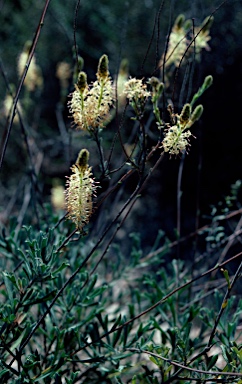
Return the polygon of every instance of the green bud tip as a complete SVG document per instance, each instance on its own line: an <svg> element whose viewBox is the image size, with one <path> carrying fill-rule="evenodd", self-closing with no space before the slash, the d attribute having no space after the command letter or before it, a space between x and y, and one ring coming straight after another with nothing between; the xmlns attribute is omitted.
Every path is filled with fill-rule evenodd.
<svg viewBox="0 0 242 384"><path fill-rule="evenodd" d="M83 59L79 54L76 61L76 55L75 57L74 55L73 57L76 62L75 63L73 74L73 82L76 83L78 78L79 73L81 72L84 66L84 61Z"/></svg>
<svg viewBox="0 0 242 384"><path fill-rule="evenodd" d="M120 64L119 73L122 74L128 74L129 70L129 63L128 59L124 58L124 60L123 58Z"/></svg>
<svg viewBox="0 0 242 384"><path fill-rule="evenodd" d="M77 64L77 68L79 72L81 72L84 66L84 59L80 56L78 54Z"/></svg>
<svg viewBox="0 0 242 384"><path fill-rule="evenodd" d="M97 74L98 78L104 79L108 77L109 73L108 66L109 63L108 58L106 54L105 54L103 55L102 55L99 61L98 70Z"/></svg>
<svg viewBox="0 0 242 384"><path fill-rule="evenodd" d="M162 93L164 89L164 85L158 78L153 76L149 80L149 84L151 85L153 93L156 95L160 96Z"/></svg>
<svg viewBox="0 0 242 384"><path fill-rule="evenodd" d="M32 41L28 40L24 45L23 52L25 53L29 53L32 45Z"/></svg>
<svg viewBox="0 0 242 384"><path fill-rule="evenodd" d="M197 121L198 120L199 120L203 112L203 107L201 104L197 106L193 112L191 118L189 119L193 122Z"/></svg>
<svg viewBox="0 0 242 384"><path fill-rule="evenodd" d="M202 28L203 32L209 31L213 23L214 19L214 17L213 16L209 16L205 18L202 24Z"/></svg>
<svg viewBox="0 0 242 384"><path fill-rule="evenodd" d="M185 30L186 31L188 31L192 26L192 20L189 19L185 21L183 27Z"/></svg>
<svg viewBox="0 0 242 384"><path fill-rule="evenodd" d="M159 96L161 95L164 89L164 83L160 82L158 86L157 93Z"/></svg>
<svg viewBox="0 0 242 384"><path fill-rule="evenodd" d="M178 15L176 19L174 24L178 29L182 28L183 24L185 20L185 18L183 14L179 14L181 15Z"/></svg>
<svg viewBox="0 0 242 384"><path fill-rule="evenodd" d="M82 171L86 169L88 166L89 155L89 151L86 149L82 149L79 153L76 163L77 167Z"/></svg>
<svg viewBox="0 0 242 384"><path fill-rule="evenodd" d="M152 88L154 88L156 91L158 86L160 82L160 80L158 78L153 76L153 78L152 76L149 80L149 82Z"/></svg>
<svg viewBox="0 0 242 384"><path fill-rule="evenodd" d="M188 103L184 105L180 115L180 121L181 125L185 125L188 121L190 119L191 113L191 105Z"/></svg>
<svg viewBox="0 0 242 384"><path fill-rule="evenodd" d="M84 91L87 85L87 76L85 72L80 72L78 76L77 83L78 84L76 84L81 94L83 94Z"/></svg>
<svg viewBox="0 0 242 384"><path fill-rule="evenodd" d="M204 86L206 89L210 87L212 85L213 81L213 77L210 75L209 75L205 78L204 82Z"/></svg>

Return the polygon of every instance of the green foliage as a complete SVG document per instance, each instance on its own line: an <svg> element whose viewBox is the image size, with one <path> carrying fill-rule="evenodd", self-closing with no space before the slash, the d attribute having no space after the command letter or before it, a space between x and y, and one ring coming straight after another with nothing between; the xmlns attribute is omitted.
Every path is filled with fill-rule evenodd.
<svg viewBox="0 0 242 384"><path fill-rule="evenodd" d="M1 361L2 367L1 382L54 383L59 376L66 383L135 382L159 383L184 380L185 384L197 376L196 369L206 371L208 376L213 372L240 372L242 368L240 337L238 329L242 311L242 300L237 302L236 296L228 298L227 306L223 307L223 295L217 290L210 291L209 306L205 295L207 288L205 282L194 300L190 300L196 291L196 285L190 274L190 269L181 262L175 260L170 264L164 263L165 253L162 257L158 254L149 266L142 262L143 255L139 236L135 233L131 235L133 243L131 254L133 261L125 267L120 263L110 282L108 278L109 272L104 262L101 266L102 274L91 273L99 253L87 264L83 264L84 257L81 250L87 246L84 239L66 242L64 234L67 229L65 223L61 223L56 229L52 223L47 232L39 231L33 227L23 227L16 237L14 231L8 235L2 229L0 253L8 256L8 270L2 270L3 281L1 285ZM178 271L182 271L184 283L176 290ZM223 312L214 331L214 321L221 307ZM16 252L9 252L10 243ZM206 341L213 332L212 342ZM189 372L186 367L195 370ZM201 379L207 376L203 373ZM237 380L234 375L233 382Z"/></svg>

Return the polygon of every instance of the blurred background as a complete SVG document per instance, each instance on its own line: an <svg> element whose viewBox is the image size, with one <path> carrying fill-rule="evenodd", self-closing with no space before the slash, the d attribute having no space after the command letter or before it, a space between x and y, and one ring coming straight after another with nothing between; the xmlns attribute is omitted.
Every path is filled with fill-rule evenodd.
<svg viewBox="0 0 242 384"><path fill-rule="evenodd" d="M99 58L104 52L109 56L111 77L117 76L121 60L128 59L129 75L139 77L160 76L160 71L156 70L160 59L166 48L166 42L176 17L181 13L196 26L200 25L206 17L213 13L214 19L210 32L209 51L203 50L199 61L193 64L193 94L202 84L206 75L213 75L214 83L200 100L204 107L204 113L200 121L192 128L194 137L189 153L184 160L180 193L181 212L180 216L181 236L185 236L211 220L211 213L214 206L227 209L227 205L231 203L231 209L240 207L241 192L238 188L236 201L227 197L231 195L231 186L241 179L242 163L240 109L242 90L242 1L195 0L164 1L152 0L106 0L96 1L82 0L78 9L76 1L51 0L35 53L36 67L36 78L32 80L33 89L26 86L22 89L19 105L31 148L35 172L36 193L34 198L41 204L50 200L52 187L63 186L71 164L75 161L78 151L84 147L93 147L88 137L73 130L67 106L68 95L73 89L73 70L75 65L74 42L74 25L76 25L75 36L79 54L83 59L89 82L94 80ZM16 91L19 80L18 62L20 55L32 40L36 31L45 2L26 0L0 0L0 57L1 63L0 86L1 114L0 118L1 146L2 151L11 102L11 95ZM167 155L135 206L132 218L127 224L128 231L140 231L144 247L148 248L154 241L161 227L172 241L176 239L177 215L177 183L181 160ZM0 213L2 222L7 223L11 215L26 212L26 207L31 206L33 197L30 190L31 166L22 128L16 116L11 132L0 175ZM179 112L179 93L186 75L186 65L170 78L170 89L176 85L176 92L173 100L175 108ZM103 149L109 151L118 124L118 115L110 125L110 130L103 133ZM96 149L91 152L90 163L98 179L99 161ZM121 200L128 196L133 187L132 181L128 181ZM129 122L123 128L123 137L129 140ZM156 144L150 138L150 146ZM104 179L102 187L106 188Z"/></svg>

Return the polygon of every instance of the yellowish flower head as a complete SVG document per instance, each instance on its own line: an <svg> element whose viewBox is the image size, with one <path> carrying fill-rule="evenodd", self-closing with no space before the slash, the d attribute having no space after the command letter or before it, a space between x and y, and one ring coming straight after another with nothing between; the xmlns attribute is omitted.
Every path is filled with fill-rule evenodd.
<svg viewBox="0 0 242 384"><path fill-rule="evenodd" d="M209 35L212 24L214 19L213 16L208 16L203 22L201 26L200 27L196 27L194 33L196 37L195 42L196 59L199 60L200 60L200 56L202 49L204 49L208 51L210 51L210 46L209 48L208 42L211 38Z"/></svg>
<svg viewBox="0 0 242 384"><path fill-rule="evenodd" d="M182 152L186 150L189 145L189 140L190 136L192 136L191 132L189 130L182 132L180 128L176 125L171 127L167 130L164 140L163 138L162 146L164 150L164 152L168 152L172 155L177 155Z"/></svg>
<svg viewBox="0 0 242 384"><path fill-rule="evenodd" d="M128 60L124 58L121 62L118 75L114 82L113 91L115 98L117 94L117 103L118 109L120 112L125 105L126 103L126 95L123 93L125 85L128 80L129 75L128 64Z"/></svg>
<svg viewBox="0 0 242 384"><path fill-rule="evenodd" d="M113 103L113 92L111 79L108 77L102 86L98 80L93 83L90 89L86 88L82 94L77 86L76 89L71 96L71 100L68 105L69 105L69 110L72 115L77 128L78 129L83 130L92 131L98 128L103 128L108 121L110 117L110 109Z"/></svg>
<svg viewBox="0 0 242 384"><path fill-rule="evenodd" d="M86 130L92 132L99 128L103 128L110 118L110 109L114 101L113 88L111 78L109 77L108 66L108 59L106 55L104 55L100 58L97 75L97 80L92 85L88 87L87 82L87 78L85 72L80 72L77 83L75 86L75 90L71 95L71 99L68 104L70 113L72 114L77 129Z"/></svg>
<svg viewBox="0 0 242 384"><path fill-rule="evenodd" d="M72 174L68 179L66 183L66 188L65 193L67 214L67 218L73 221L78 229L81 230L85 224L89 222L90 217L92 213L93 205L92 198L95 193L96 189L96 184L93 177L91 170L87 163L89 155L89 153L85 148L80 153L77 160L76 164L71 167Z"/></svg>
<svg viewBox="0 0 242 384"><path fill-rule="evenodd" d="M173 64L177 67L178 67L183 56L187 48L187 46L186 31L182 28L177 28L173 29L170 35L168 49L166 55L166 65L168 66L172 64ZM163 64L163 62L160 63Z"/></svg>
<svg viewBox="0 0 242 384"><path fill-rule="evenodd" d="M63 191L64 193L64 187L61 185L55 185L51 190L51 201L52 205L56 211L64 209L65 205L65 201Z"/></svg>
<svg viewBox="0 0 242 384"><path fill-rule="evenodd" d="M167 50L165 57L165 64L167 67L173 65L177 68L181 63L181 61L185 56L190 57L194 52L194 45L196 54L195 56L196 60L200 60L201 51L204 49L209 51L210 49L208 42L211 38L209 35L211 26L214 18L210 16L205 19L201 26L195 27L194 31L195 41L192 41L193 37L191 25L191 20L185 20L184 15L179 15L176 20L171 31L169 38ZM164 63L164 53L159 63L160 67L162 67Z"/></svg>
<svg viewBox="0 0 242 384"><path fill-rule="evenodd" d="M193 136L188 129L200 118L203 112L203 106L199 105L195 108L193 112L190 104L186 103L183 107L181 113L174 115L174 125L168 127L168 128L165 132L165 136L161 146L164 150L164 152L168 152L172 155L177 155L187 150L190 145L189 140L190 137Z"/></svg>
<svg viewBox="0 0 242 384"><path fill-rule="evenodd" d="M71 67L69 63L65 62L59 62L57 65L56 72L56 76L59 80L62 88L67 88L69 83L69 80L71 76Z"/></svg>
<svg viewBox="0 0 242 384"><path fill-rule="evenodd" d="M149 97L152 94L148 91L147 90L147 85L143 83L141 79L131 78L125 84L123 92L129 100L130 101L137 101L141 99L145 99Z"/></svg>
<svg viewBox="0 0 242 384"><path fill-rule="evenodd" d="M43 80L41 68L37 65L35 56L33 56L30 64L28 70L26 77L25 76L24 84L26 88L29 92L34 92L37 88L41 88L43 85ZM29 51L31 46L31 42L27 42L24 47L23 51L19 56L17 66L18 73L19 77L21 77L25 69L26 65L29 55Z"/></svg>
<svg viewBox="0 0 242 384"><path fill-rule="evenodd" d="M7 94L3 102L3 106L2 113L5 118L9 118L10 115L13 107L13 96L9 94ZM24 112L21 105L20 101L18 101L17 108L19 112L20 112L23 117L24 113ZM19 119L17 111L16 111L13 122L16 123L20 122L19 121Z"/></svg>

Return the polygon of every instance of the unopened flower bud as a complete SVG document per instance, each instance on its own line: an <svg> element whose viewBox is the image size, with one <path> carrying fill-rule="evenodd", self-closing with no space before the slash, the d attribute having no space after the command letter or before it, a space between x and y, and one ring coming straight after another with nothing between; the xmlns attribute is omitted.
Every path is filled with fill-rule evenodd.
<svg viewBox="0 0 242 384"><path fill-rule="evenodd" d="M121 61L119 69L119 74L124 75L122 74L128 75L129 71L129 64L128 59L125 58Z"/></svg>
<svg viewBox="0 0 242 384"><path fill-rule="evenodd" d="M210 75L208 75L205 79L203 85L206 90L208 88L212 85L213 81L213 77Z"/></svg>
<svg viewBox="0 0 242 384"><path fill-rule="evenodd" d="M188 31L192 26L192 20L189 19L185 21L183 27L185 31Z"/></svg>
<svg viewBox="0 0 242 384"><path fill-rule="evenodd" d="M77 167L78 165L79 170L84 171L88 166L89 155L89 151L86 149L82 149L79 153L76 163Z"/></svg>
<svg viewBox="0 0 242 384"><path fill-rule="evenodd" d="M77 68L79 72L82 71L82 70L84 66L84 59L79 55L78 54L77 63Z"/></svg>
<svg viewBox="0 0 242 384"><path fill-rule="evenodd" d="M77 84L76 84L81 94L83 94L84 90L86 89L87 83L87 76L85 72L80 72L78 76Z"/></svg>
<svg viewBox="0 0 242 384"><path fill-rule="evenodd" d="M149 82L152 88L153 98L155 97L155 100L158 100L162 93L164 89L164 84L157 78L153 76L153 77L150 78Z"/></svg>
<svg viewBox="0 0 242 384"><path fill-rule="evenodd" d="M29 39L25 44L23 49L23 53L24 52L29 54L32 44L32 43Z"/></svg>
<svg viewBox="0 0 242 384"><path fill-rule="evenodd" d="M213 16L209 16L205 18L202 24L202 31L203 33L210 30L211 26L212 26L214 19L214 17Z"/></svg>
<svg viewBox="0 0 242 384"><path fill-rule="evenodd" d="M157 77L153 76L149 79L149 82L152 88L154 88L156 91L158 86L160 82L160 81Z"/></svg>
<svg viewBox="0 0 242 384"><path fill-rule="evenodd" d="M178 29L182 28L183 24L184 24L185 18L183 14L180 14L176 19L174 24Z"/></svg>
<svg viewBox="0 0 242 384"><path fill-rule="evenodd" d="M180 115L180 123L182 126L187 125L185 124L189 121L191 114L191 105L188 103L184 105L182 111Z"/></svg>
<svg viewBox="0 0 242 384"><path fill-rule="evenodd" d="M108 65L109 64L107 55L105 54L103 55L102 55L99 61L97 76L97 77L101 79L105 79L107 78L109 74Z"/></svg>
<svg viewBox="0 0 242 384"><path fill-rule="evenodd" d="M199 120L203 112L203 107L201 104L197 106L193 112L191 116L190 121L193 123L198 120Z"/></svg>

